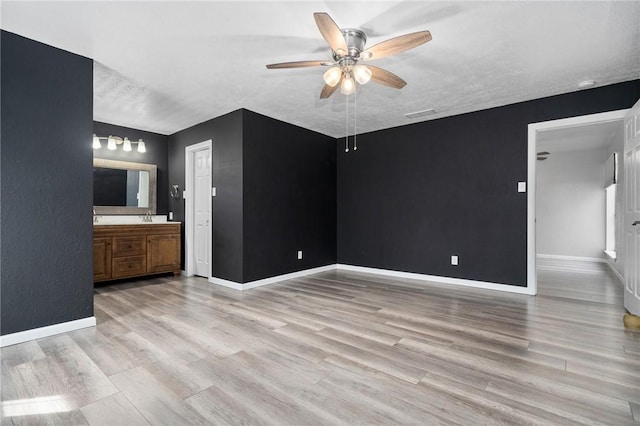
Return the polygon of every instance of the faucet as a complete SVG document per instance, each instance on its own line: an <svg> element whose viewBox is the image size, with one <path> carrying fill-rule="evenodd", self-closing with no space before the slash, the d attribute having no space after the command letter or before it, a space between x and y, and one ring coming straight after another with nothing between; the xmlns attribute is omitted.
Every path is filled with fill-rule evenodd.
<svg viewBox="0 0 640 426"><path fill-rule="evenodd" d="M98 223L99 219L100 218L96 215L96 211L94 208L93 210L93 224Z"/></svg>
<svg viewBox="0 0 640 426"><path fill-rule="evenodd" d="M151 212L149 209L142 218L142 221L146 223L154 222L152 217Z"/></svg>

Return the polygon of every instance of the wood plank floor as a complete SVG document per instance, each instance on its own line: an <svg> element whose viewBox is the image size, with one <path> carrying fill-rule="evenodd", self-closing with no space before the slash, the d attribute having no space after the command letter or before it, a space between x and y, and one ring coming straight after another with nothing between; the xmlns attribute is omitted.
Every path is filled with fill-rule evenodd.
<svg viewBox="0 0 640 426"><path fill-rule="evenodd" d="M165 277L96 288L95 300L96 327L3 348L1 352L3 424L167 425L200 424L312 425L403 424L413 425L572 424L637 425L640 420L640 333L623 329L622 285L604 267L585 271L548 268L539 271L539 295L534 297L334 271L241 292L219 287L199 278Z"/></svg>

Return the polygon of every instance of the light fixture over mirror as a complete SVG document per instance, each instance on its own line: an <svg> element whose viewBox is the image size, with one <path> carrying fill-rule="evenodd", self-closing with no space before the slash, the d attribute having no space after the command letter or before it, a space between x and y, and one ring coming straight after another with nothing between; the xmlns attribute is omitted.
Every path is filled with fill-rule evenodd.
<svg viewBox="0 0 640 426"><path fill-rule="evenodd" d="M140 153L146 153L146 147L144 142L141 138L137 141L130 141L127 137L123 138L117 136L99 137L94 133L92 146L95 151L102 148L101 140L107 140L107 149L112 151L117 150L117 145L122 145L122 150L128 152L132 151L132 144L137 144L137 151Z"/></svg>

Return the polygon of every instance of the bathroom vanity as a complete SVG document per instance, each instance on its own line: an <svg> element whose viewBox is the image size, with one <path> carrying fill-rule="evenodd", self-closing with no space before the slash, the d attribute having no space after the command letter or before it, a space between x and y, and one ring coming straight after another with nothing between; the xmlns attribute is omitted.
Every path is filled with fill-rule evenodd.
<svg viewBox="0 0 640 426"><path fill-rule="evenodd" d="M166 215L156 215L157 199L157 165L94 158L93 254L94 274L94 282L136 277L164 273L180 274L181 252L181 224L177 222L167 222Z"/></svg>
<svg viewBox="0 0 640 426"><path fill-rule="evenodd" d="M95 282L134 277L171 272L175 275L180 275L181 241L180 237L181 229L180 223L165 222L163 223L131 224L116 224L94 225L93 247L94 277Z"/></svg>

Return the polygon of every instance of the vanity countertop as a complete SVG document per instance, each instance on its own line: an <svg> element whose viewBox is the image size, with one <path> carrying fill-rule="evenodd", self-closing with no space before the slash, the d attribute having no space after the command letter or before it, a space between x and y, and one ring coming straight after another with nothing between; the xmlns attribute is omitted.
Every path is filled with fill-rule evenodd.
<svg viewBox="0 0 640 426"><path fill-rule="evenodd" d="M168 222L166 215L153 215L149 216L137 215L98 215L94 217L94 226L111 225L152 225L157 224L178 223L180 222Z"/></svg>

